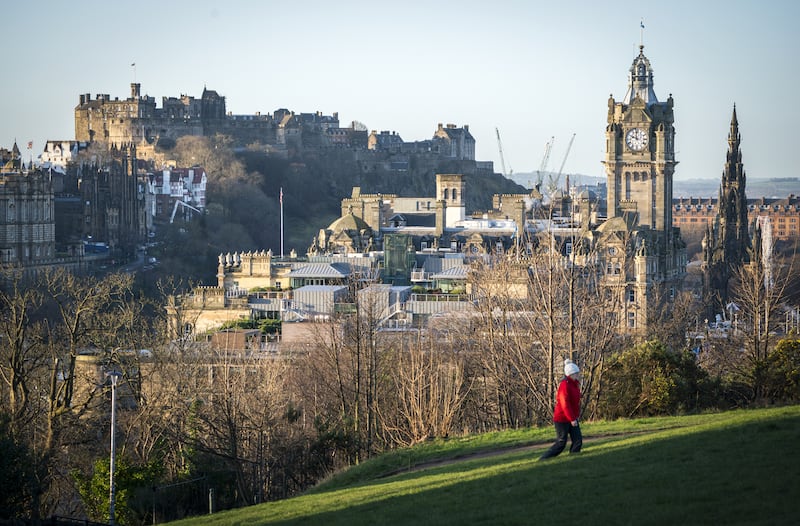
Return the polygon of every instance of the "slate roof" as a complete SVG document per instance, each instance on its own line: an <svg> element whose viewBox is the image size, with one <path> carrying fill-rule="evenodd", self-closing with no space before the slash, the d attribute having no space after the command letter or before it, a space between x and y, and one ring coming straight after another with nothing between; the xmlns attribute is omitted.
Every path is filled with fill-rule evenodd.
<svg viewBox="0 0 800 526"><path fill-rule="evenodd" d="M467 280L467 275L468 267L464 265L460 265L449 268L439 273L435 274L430 277L433 279L460 279Z"/></svg>
<svg viewBox="0 0 800 526"><path fill-rule="evenodd" d="M350 275L350 265L339 263L333 263L329 264L323 263L312 263L298 268L291 271L288 276L291 278L346 278Z"/></svg>

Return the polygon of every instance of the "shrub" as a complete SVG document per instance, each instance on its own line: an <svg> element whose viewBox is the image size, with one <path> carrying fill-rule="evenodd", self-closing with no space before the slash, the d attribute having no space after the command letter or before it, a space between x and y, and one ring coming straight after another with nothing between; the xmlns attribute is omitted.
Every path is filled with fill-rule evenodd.
<svg viewBox="0 0 800 526"><path fill-rule="evenodd" d="M603 387L599 402L599 417L610 418L647 416L674 414L717 405L719 387L697 364L691 351L670 351L661 341L649 341L612 356L603 373Z"/></svg>

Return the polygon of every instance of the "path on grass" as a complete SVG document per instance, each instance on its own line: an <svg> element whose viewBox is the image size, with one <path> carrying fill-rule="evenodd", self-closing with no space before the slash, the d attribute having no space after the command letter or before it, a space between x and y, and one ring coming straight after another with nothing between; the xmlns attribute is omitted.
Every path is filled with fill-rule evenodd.
<svg viewBox="0 0 800 526"><path fill-rule="evenodd" d="M548 441L539 441L516 446L503 447L495 449L485 450L444 459L421 462L405 468L401 468L382 474L377 478L385 478L399 474L410 473L447 465L479 459L526 451L532 451L542 448L548 447L553 443L553 439ZM620 433L612 433L592 436L583 438L583 444L594 442L600 439L633 436L655 432L656 430L644 431Z"/></svg>

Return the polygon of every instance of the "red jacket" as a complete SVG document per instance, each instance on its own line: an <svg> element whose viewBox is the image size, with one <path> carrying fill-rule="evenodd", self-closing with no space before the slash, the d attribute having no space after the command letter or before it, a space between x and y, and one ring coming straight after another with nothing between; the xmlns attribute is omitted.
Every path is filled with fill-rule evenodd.
<svg viewBox="0 0 800 526"><path fill-rule="evenodd" d="M579 382L569 377L565 377L560 383L558 388L556 402L553 419L555 422L568 423L577 420L580 414L580 399L581 395Z"/></svg>

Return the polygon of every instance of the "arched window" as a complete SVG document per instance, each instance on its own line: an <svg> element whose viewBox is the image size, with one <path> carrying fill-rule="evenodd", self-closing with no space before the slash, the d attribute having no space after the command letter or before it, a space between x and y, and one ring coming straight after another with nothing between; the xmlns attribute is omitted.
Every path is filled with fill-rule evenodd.
<svg viewBox="0 0 800 526"><path fill-rule="evenodd" d="M455 201L457 200L457 191L456 189L452 189L452 200Z"/></svg>

